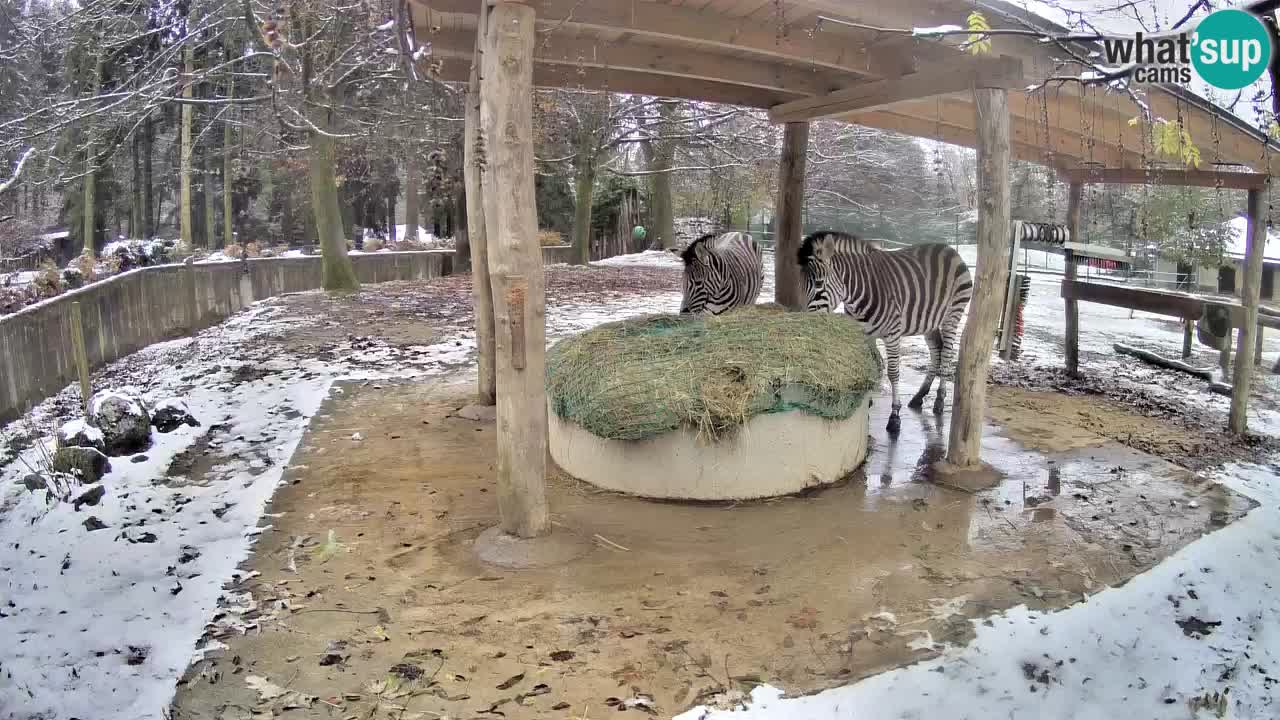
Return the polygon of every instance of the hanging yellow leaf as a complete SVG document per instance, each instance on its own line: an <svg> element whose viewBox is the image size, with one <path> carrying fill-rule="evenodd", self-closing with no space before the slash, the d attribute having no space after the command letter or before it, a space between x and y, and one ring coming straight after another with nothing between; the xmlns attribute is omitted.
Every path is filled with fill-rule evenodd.
<svg viewBox="0 0 1280 720"><path fill-rule="evenodd" d="M1267 134L1270 139L1280 141L1280 122L1273 120L1268 127Z"/></svg>
<svg viewBox="0 0 1280 720"><path fill-rule="evenodd" d="M1186 166L1199 168L1201 162L1200 152L1189 132L1181 123L1171 122L1167 120L1159 120L1152 126L1152 143L1157 155L1179 160Z"/></svg>
<svg viewBox="0 0 1280 720"><path fill-rule="evenodd" d="M1133 127L1138 126L1141 121L1139 117L1135 116L1128 121L1128 126Z"/></svg>
<svg viewBox="0 0 1280 720"><path fill-rule="evenodd" d="M968 38L969 52L976 55L990 53L992 43L989 35L985 34L991 27L981 12L974 10L967 18L967 28L971 33Z"/></svg>

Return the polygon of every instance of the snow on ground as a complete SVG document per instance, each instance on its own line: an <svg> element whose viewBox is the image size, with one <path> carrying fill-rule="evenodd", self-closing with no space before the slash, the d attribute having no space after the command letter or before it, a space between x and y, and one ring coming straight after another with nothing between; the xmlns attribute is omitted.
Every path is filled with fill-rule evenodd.
<svg viewBox="0 0 1280 720"><path fill-rule="evenodd" d="M369 287L385 313L413 313L443 328L435 343L405 347L379 338L350 337L295 351L263 340L283 332L348 322L314 307L301 317L288 297L265 301L198 336L151 346L99 373L115 384L144 386L148 401L181 396L202 424L159 436L144 456L113 458L100 504L76 512L69 503L48 505L16 483L40 461L37 447L0 473L0 718L160 718L239 562L247 556L264 508L310 419L337 378L435 375L472 365L474 350L466 278L443 278L402 295ZM1263 504L1243 521L1192 544L1149 573L1059 613L1044 614L1017 607L976 627L977 639L937 660L808 698L779 699L766 688L743 718L858 717L865 712L888 717L1107 717L1123 711L1141 717L1185 716L1187 698L1228 687L1238 717L1275 716L1270 685L1280 679L1278 621L1271 584L1280 569L1280 493L1268 486L1279 466L1226 466L1216 477ZM664 252L648 252L606 260L593 268L555 268L548 272L547 342L607 321L679 308L678 259ZM1082 303L1082 357L1090 364L1111 356L1112 340L1180 349L1181 327L1151 315ZM1026 361L1059 362L1062 320L1055 280L1034 281L1024 344ZM201 439L215 424L214 465L200 477L164 477L186 451L202 452ZM71 387L35 409L29 422L48 436L77 400ZM1250 422L1280 433L1276 413L1254 411ZM762 303L772 299L773 257L768 255ZM700 708L682 717L734 718ZM1226 401L1196 388L1206 405L1216 408ZM1178 621L1205 634L1205 639L1186 636ZM91 515L107 527L91 531L83 525ZM453 305L429 293L453 293ZM905 352L924 353L909 340ZM1267 352L1280 351L1274 338ZM0 439L12 439L14 425Z"/></svg>
<svg viewBox="0 0 1280 720"><path fill-rule="evenodd" d="M0 287L8 286L13 287L31 284L34 280L37 273L34 271L18 271L10 273L0 273Z"/></svg>
<svg viewBox="0 0 1280 720"><path fill-rule="evenodd" d="M1280 496L1274 482L1277 465L1225 467L1216 479L1263 504L1242 520L1190 545L1120 588L1107 589L1059 613L1035 612L1022 605L987 620L974 622L976 637L966 646L949 648L941 657L808 697L780 700L777 688L758 687L748 710L733 713L700 707L678 716L678 720L736 720L886 718L1107 718L1224 717L1210 712L1193 713L1190 702L1229 690L1226 717L1261 718L1280 715L1280 698L1274 688L1280 681L1280 605L1273 587L1280 575Z"/></svg>

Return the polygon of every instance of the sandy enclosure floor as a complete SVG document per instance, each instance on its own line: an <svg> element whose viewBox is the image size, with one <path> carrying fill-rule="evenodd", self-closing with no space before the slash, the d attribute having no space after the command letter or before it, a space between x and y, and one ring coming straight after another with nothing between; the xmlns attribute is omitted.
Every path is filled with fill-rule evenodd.
<svg viewBox="0 0 1280 720"><path fill-rule="evenodd" d="M1119 585L1187 543L1245 513L1250 501L1171 464L1121 447L1081 427L1059 425L1052 443L1030 428L1015 434L1025 446L989 426L983 452L1007 477L996 488L973 494L930 483L928 466L942 454L946 422L907 412L901 439L890 444L882 431L887 403L879 398L872 421L875 448L867 463L847 484L806 497L734 505L654 503L596 491L554 472L550 479L555 531L592 539L596 549L568 566L534 571L507 571L479 564L470 546L477 533L497 522L493 482L493 426L453 415L469 399L470 385L438 381L341 383L315 417L271 505L271 528L263 533L237 601L216 622L210 635L227 645L190 669L175 702L175 718L241 718L301 703L287 717L596 717L628 707L667 715L763 681L804 693L935 655L944 643L962 643L973 635L969 620L1019 604L1048 609L1066 606L1105 585ZM1013 427L1028 427L1037 412L1012 406L1002 411ZM263 679L286 690L276 698L261 693Z"/></svg>

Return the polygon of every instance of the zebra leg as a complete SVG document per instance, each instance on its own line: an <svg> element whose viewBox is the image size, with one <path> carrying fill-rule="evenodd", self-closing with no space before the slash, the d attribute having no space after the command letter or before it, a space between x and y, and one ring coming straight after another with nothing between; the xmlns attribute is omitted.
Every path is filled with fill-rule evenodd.
<svg viewBox="0 0 1280 720"><path fill-rule="evenodd" d="M901 402L898 396L898 390L900 354L900 337L884 338L887 371L891 392L891 410L886 429L892 435L896 435L900 429L900 414Z"/></svg>
<svg viewBox="0 0 1280 720"><path fill-rule="evenodd" d="M929 350L930 358L929 366L923 382L919 389L907 404L910 409L917 410L922 407L924 398L930 390L935 378L940 372L941 337L939 331L929 331L924 337Z"/></svg>
<svg viewBox="0 0 1280 720"><path fill-rule="evenodd" d="M934 415L942 415L945 407L946 387L948 379L954 383L956 356L956 336L960 318L958 314L946 319L939 333L940 350L939 355L939 386L933 408Z"/></svg>

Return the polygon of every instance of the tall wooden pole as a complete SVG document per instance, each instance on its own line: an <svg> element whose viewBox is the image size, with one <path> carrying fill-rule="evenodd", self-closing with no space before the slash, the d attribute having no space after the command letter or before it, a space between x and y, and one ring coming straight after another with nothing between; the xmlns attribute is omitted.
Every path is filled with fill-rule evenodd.
<svg viewBox="0 0 1280 720"><path fill-rule="evenodd" d="M487 0L479 0L481 7L475 52L465 99L464 118L464 179L467 225L473 286L473 293L478 360L478 403L485 405L495 405L496 395L493 299L489 271L486 237L484 198L481 178L485 171L484 166L489 160L480 126L480 94L482 82L482 64L485 51L485 33Z"/></svg>
<svg viewBox="0 0 1280 720"><path fill-rule="evenodd" d="M1010 143L1007 92L1002 89L979 88L974 91L977 135L977 187L980 200L977 225L978 259L974 292L959 346L947 461L953 466L968 467L979 464L987 379L996 326L1000 314L1007 276L1010 224Z"/></svg>
<svg viewBox="0 0 1280 720"><path fill-rule="evenodd" d="M1243 322L1238 331L1238 342L1232 383L1233 387L1229 420L1229 431L1243 435L1247 429L1247 408L1255 361L1254 354L1255 334L1260 331L1257 324L1260 291L1266 235L1264 212L1265 200L1261 190L1251 190L1248 194L1248 234L1243 283L1241 297L1244 313Z"/></svg>
<svg viewBox="0 0 1280 720"><path fill-rule="evenodd" d="M550 528L545 488L545 465L547 449L547 411L544 382L545 358L545 298L541 248L537 239L532 121L532 71L535 40L533 7L513 2L499 2L492 7L487 21L485 50L481 68L480 118L490 162L481 177L488 258L494 310L497 390L497 479L501 529L524 539L546 534Z"/></svg>
<svg viewBox="0 0 1280 720"><path fill-rule="evenodd" d="M775 301L782 306L795 310L801 309L800 271L796 256L801 240L808 138L810 126L808 122L790 122L785 124L783 142L779 168L775 222Z"/></svg>
<svg viewBox="0 0 1280 720"><path fill-rule="evenodd" d="M1078 302L1074 298L1066 300L1065 317L1064 349L1066 372L1069 377L1077 377L1079 368ZM1074 242L1082 242L1078 232L1079 225L1083 184L1074 182L1069 185L1068 205L1066 223L1070 240ZM1072 252L1068 250L1065 254L1064 282L1074 282L1076 278L1076 263Z"/></svg>

